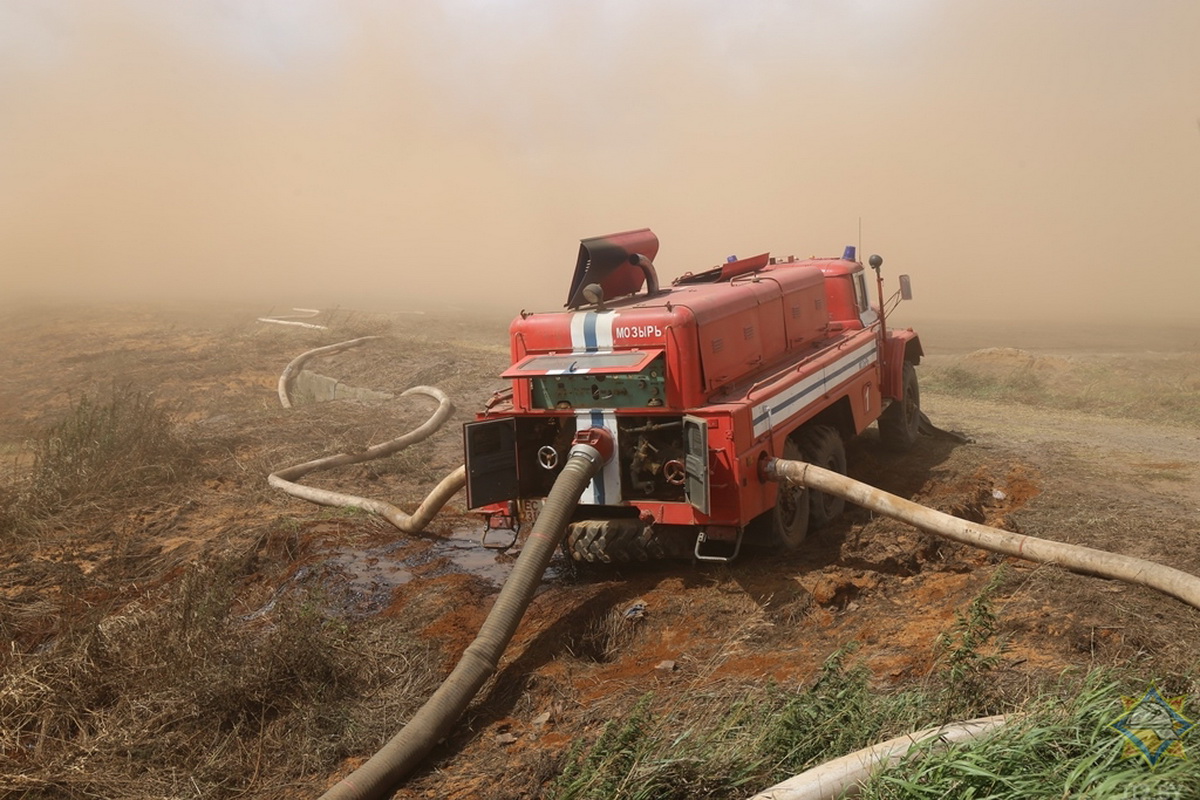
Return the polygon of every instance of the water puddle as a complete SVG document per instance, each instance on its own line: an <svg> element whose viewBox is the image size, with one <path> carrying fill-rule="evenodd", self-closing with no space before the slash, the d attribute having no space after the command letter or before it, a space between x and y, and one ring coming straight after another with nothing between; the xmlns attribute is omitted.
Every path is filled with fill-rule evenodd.
<svg viewBox="0 0 1200 800"><path fill-rule="evenodd" d="M298 569L270 602L249 616L254 617L267 613L290 586L318 584L327 606L350 616L363 616L377 613L390 605L394 589L408 583L455 573L474 575L492 584L498 589L508 578L516 559L517 551L508 552L485 548L480 543L480 529L454 529L445 536L413 539L405 538L368 548L340 547L321 551L317 560ZM564 562L557 556L543 577L543 584L557 580ZM492 535L488 541L504 541L503 536Z"/></svg>
<svg viewBox="0 0 1200 800"><path fill-rule="evenodd" d="M480 528L461 528L451 531L447 536L426 540L429 546L403 558L400 562L404 568L417 572L420 577L437 577L455 572L472 574L482 578L500 587L511 572L517 551L502 551L486 548L480 544ZM489 542L505 542L504 538L491 538Z"/></svg>

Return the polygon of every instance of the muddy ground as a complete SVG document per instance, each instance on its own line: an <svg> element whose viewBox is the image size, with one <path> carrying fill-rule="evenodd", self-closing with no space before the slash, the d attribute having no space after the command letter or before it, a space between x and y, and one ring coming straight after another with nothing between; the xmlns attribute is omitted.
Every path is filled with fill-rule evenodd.
<svg viewBox="0 0 1200 800"><path fill-rule="evenodd" d="M172 489L76 508L5 539L0 561L0 618L14 644L5 668L15 671L69 629L71 616L97 612L109 620L136 618L195 564L226 553L252 553L236 576L234 604L248 629L298 586L321 598L321 616L380 636L356 638L357 658L383 664L375 692L391 697L402 682L420 696L445 675L479 626L514 557L478 547L479 528L458 497L424 535L400 535L371 517L319 508L279 494L264 484L267 472L325 454L361 449L418 425L433 408L421 397L365 404L343 401L280 408L275 386L282 366L305 349L355 336L382 334L372 345L317 361L310 368L353 385L394 393L417 384L437 384L456 401L457 412L442 432L390 460L313 476L309 483L386 499L408 509L461 460L459 426L503 384L494 377L507 365L506 322L431 315L380 316L341 311L323 314L326 331L258 323L270 309L58 307L5 311L0 319L0 453L10 494L31 466L30 443L85 393L133 384L170 406L184 435L203 444L200 470ZM1148 590L1005 559L936 539L853 508L794 555L750 554L729 566L679 563L580 572L556 560L497 674L454 733L398 797L537 797L566 749L649 692L681 705L724 683L805 684L834 650L852 642L881 689L927 681L936 653L935 641L1003 566L996 603L1004 647L996 679L1014 694L1069 669L1121 665L1200 698L1194 662L1200 641L1200 612ZM906 457L883 452L872 429L849 447L850 475L942 510L1023 533L1136 555L1200 574L1200 424L1154 399L1174 391L1185 403L1200 390L1200 334L1188 330L1168 349L1154 330L1107 341L1066 334L1059 328L973 331L969 323L941 323L924 332L927 356L920 372L940 379L927 382L922 405L938 425L970 435L972 444L927 437ZM0 757L0 787L54 796L183 796L185 781L139 782L137 748L94 762L68 739L87 726L78 721L55 736L10 737ZM280 776L260 762L236 783L238 794L313 796L351 768L404 720L402 703L377 708L354 756L331 762L314 759ZM1010 376L1037 374L1019 385L1024 394L961 391L963 376ZM1039 391L1105 397L1109 387L1129 394L1129 401L1038 404ZM112 769L126 781L55 780L47 773L55 763L86 773ZM646 613L628 629L613 630L614 617L639 602ZM425 648L388 666L394 636ZM238 741L269 743L270 718Z"/></svg>

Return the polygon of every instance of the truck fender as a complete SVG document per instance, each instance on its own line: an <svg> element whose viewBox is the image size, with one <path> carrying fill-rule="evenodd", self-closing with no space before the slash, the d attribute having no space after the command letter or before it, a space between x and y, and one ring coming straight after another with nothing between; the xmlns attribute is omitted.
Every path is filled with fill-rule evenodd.
<svg viewBox="0 0 1200 800"><path fill-rule="evenodd" d="M924 353L918 336L912 329L889 331L884 347L884 357L882 367L882 383L881 390L884 397L896 400L902 399L903 387L903 364L908 361L918 365Z"/></svg>

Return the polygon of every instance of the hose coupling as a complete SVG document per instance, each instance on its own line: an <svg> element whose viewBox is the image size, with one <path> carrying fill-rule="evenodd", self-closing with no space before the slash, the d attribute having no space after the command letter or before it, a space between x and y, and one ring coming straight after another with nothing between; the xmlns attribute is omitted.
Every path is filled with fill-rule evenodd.
<svg viewBox="0 0 1200 800"><path fill-rule="evenodd" d="M591 427L577 432L572 444L570 455L581 454L593 461L598 460L602 464L606 463L612 458L615 449L612 433L604 427Z"/></svg>
<svg viewBox="0 0 1200 800"><path fill-rule="evenodd" d="M797 485L804 485L803 480L808 464L804 462L790 462L783 459L768 456L765 452L758 462L759 477L761 481L791 482Z"/></svg>

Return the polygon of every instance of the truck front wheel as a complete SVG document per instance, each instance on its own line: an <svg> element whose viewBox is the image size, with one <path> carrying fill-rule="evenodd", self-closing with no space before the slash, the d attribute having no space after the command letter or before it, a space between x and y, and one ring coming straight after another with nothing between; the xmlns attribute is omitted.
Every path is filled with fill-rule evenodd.
<svg viewBox="0 0 1200 800"><path fill-rule="evenodd" d="M906 360L903 366L902 399L893 401L882 413L878 421L881 441L887 448L897 451L909 450L916 442L919 436L921 414L920 409L919 386L914 365Z"/></svg>

